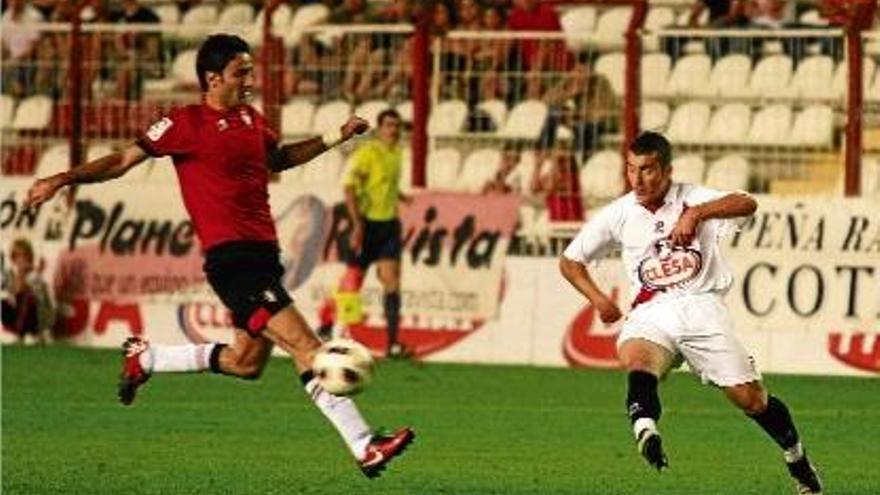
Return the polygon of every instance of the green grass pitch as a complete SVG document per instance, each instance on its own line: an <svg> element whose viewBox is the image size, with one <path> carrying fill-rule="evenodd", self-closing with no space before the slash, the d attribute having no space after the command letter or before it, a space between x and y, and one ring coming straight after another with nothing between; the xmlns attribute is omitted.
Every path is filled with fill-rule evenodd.
<svg viewBox="0 0 880 495"><path fill-rule="evenodd" d="M412 425L417 431L416 443L377 480L364 479L333 430L307 400L287 360L273 359L261 381L248 382L210 375L163 375L153 378L130 409L119 405L115 398L118 353L58 346L32 347L6 346L2 350L2 494L19 494L505 494L699 494L774 495L794 492L776 448L757 426L735 411L717 391L701 385L689 374L675 374L663 385L664 415L661 425L672 469L662 474L653 473L636 454L623 409L624 377L623 373L523 367L381 363L374 385L358 399L364 413L375 425ZM828 495L880 495L880 379L769 376L766 383L791 406L805 441L824 478Z"/></svg>

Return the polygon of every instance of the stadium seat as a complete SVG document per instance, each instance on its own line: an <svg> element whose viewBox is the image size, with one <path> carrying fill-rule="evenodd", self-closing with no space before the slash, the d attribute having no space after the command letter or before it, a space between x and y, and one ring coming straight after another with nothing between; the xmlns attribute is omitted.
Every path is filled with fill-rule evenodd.
<svg viewBox="0 0 880 495"><path fill-rule="evenodd" d="M440 148L429 153L427 161L427 185L430 190L454 190L459 173L461 161L461 156L458 150L451 148Z"/></svg>
<svg viewBox="0 0 880 495"><path fill-rule="evenodd" d="M272 19L273 32L277 34L284 34L291 24L292 12L291 6L286 3L281 3L275 11L273 12ZM262 30L265 14L265 8L258 12L254 20L253 24L257 26Z"/></svg>
<svg viewBox="0 0 880 495"><path fill-rule="evenodd" d="M506 103L502 100L498 99L482 100L477 106L478 109L488 114L495 126L495 129L501 129L504 125L506 121L508 111Z"/></svg>
<svg viewBox="0 0 880 495"><path fill-rule="evenodd" d="M640 128L643 130L649 130L662 132L665 128L670 116L671 111L669 107L666 103L653 101L642 102L640 116Z"/></svg>
<svg viewBox="0 0 880 495"><path fill-rule="evenodd" d="M490 148L482 148L471 152L464 161L456 185L456 189L463 192L480 193L485 183L492 177L501 161L501 153L498 149Z"/></svg>
<svg viewBox="0 0 880 495"><path fill-rule="evenodd" d="M695 54L685 56L678 60L672 70L668 82L668 88L671 93L678 96L686 96L694 94L697 89L708 87L710 82L710 74L712 66L710 57L705 54Z"/></svg>
<svg viewBox="0 0 880 495"><path fill-rule="evenodd" d="M386 100L369 100L371 101L366 101L358 105L355 109L354 114L364 119L373 127L378 127L378 115L383 111L392 107Z"/></svg>
<svg viewBox="0 0 880 495"><path fill-rule="evenodd" d="M45 177L69 170L70 166L69 155L69 145L65 143L53 145L44 151L40 157L35 169L34 174L39 177Z"/></svg>
<svg viewBox="0 0 880 495"><path fill-rule="evenodd" d="M160 185L172 185L177 184L178 180L172 157L166 156L152 159L144 179L148 183Z"/></svg>
<svg viewBox="0 0 880 495"><path fill-rule="evenodd" d="M217 25L224 27L238 27L245 26L252 23L254 18L254 11L252 6L247 3L231 3L226 6L219 15L217 21Z"/></svg>
<svg viewBox="0 0 880 495"><path fill-rule="evenodd" d="M800 14L798 19L800 24L809 27L828 27L829 25L828 21L820 15L817 9L810 9Z"/></svg>
<svg viewBox="0 0 880 495"><path fill-rule="evenodd" d="M848 79L848 65L845 60L837 65L833 76L831 94L832 97L838 99L844 98L847 91ZM863 90L867 96L871 86L871 82L874 81L876 65L875 61L869 57L864 57L863 62Z"/></svg>
<svg viewBox="0 0 880 495"><path fill-rule="evenodd" d="M283 135L288 136L300 136L309 134L311 130L316 107L310 101L301 99L295 99L285 104L281 110L281 130Z"/></svg>
<svg viewBox="0 0 880 495"><path fill-rule="evenodd" d="M571 51L578 51L586 49L589 45L589 41L587 35L594 30L596 21L596 11L594 7L590 6L581 6L565 10L560 16L560 23L563 31L566 35L566 44Z"/></svg>
<svg viewBox="0 0 880 495"><path fill-rule="evenodd" d="M709 77L709 84L704 88L695 88L695 94L700 96L713 97L717 96L728 97L734 97L738 93L743 93L743 88L747 88L751 72L751 60L747 56L739 54L725 56L716 62Z"/></svg>
<svg viewBox="0 0 880 495"><path fill-rule="evenodd" d="M701 102L688 102L675 108L666 131L666 136L671 142L686 143L697 143L702 142L704 134L708 125L711 112L708 104Z"/></svg>
<svg viewBox="0 0 880 495"><path fill-rule="evenodd" d="M15 105L15 101L12 96L5 94L0 94L0 125L4 129L11 127L13 120Z"/></svg>
<svg viewBox="0 0 880 495"><path fill-rule="evenodd" d="M800 61L796 70L791 80L788 90L788 96L792 98L815 99L823 99L828 97L831 92L832 80L832 73L834 69L834 64L830 56L819 55L808 57Z"/></svg>
<svg viewBox="0 0 880 495"><path fill-rule="evenodd" d="M499 134L508 138L531 139L537 139L545 122L548 111L547 105L543 102L536 100L525 100L514 107L510 112L504 126L501 130Z"/></svg>
<svg viewBox="0 0 880 495"><path fill-rule="evenodd" d="M397 104L395 109L401 117L404 122L412 122L413 114L413 104L411 100L407 100Z"/></svg>
<svg viewBox="0 0 880 495"><path fill-rule="evenodd" d="M702 184L704 181L704 175L706 166L702 156L690 154L681 156L673 159L672 166L672 179L677 182L681 182L695 184Z"/></svg>
<svg viewBox="0 0 880 495"><path fill-rule="evenodd" d="M827 147L832 145L833 141L833 112L830 106L824 105L812 105L805 108L797 114L793 124L790 138L792 144Z"/></svg>
<svg viewBox="0 0 880 495"><path fill-rule="evenodd" d="M179 7L173 3L168 4L163 4L152 6L151 7L154 12L159 18L161 23L167 25L176 25L180 23L181 17Z"/></svg>
<svg viewBox="0 0 880 495"><path fill-rule="evenodd" d="M428 134L437 137L445 137L457 135L463 131L468 112L466 103L461 100L447 100L441 102L431 110L428 125Z"/></svg>
<svg viewBox="0 0 880 495"><path fill-rule="evenodd" d="M623 53L616 52L603 54L596 60L594 67L594 72L605 77L611 85L615 95L620 96L624 93L625 58Z"/></svg>
<svg viewBox="0 0 880 495"><path fill-rule="evenodd" d="M748 89L745 96L749 96L760 99L786 97L792 74L792 59L785 55L772 55L762 58L756 65L749 82Z"/></svg>
<svg viewBox="0 0 880 495"><path fill-rule="evenodd" d="M709 123L708 128L703 138L703 142L710 144L714 143L721 144L737 144L746 142L751 123L751 110L746 104L739 103L726 104L715 110Z"/></svg>
<svg viewBox="0 0 880 495"><path fill-rule="evenodd" d="M668 80L670 71L671 63L669 56L662 53L652 53L642 57L641 64L641 87L642 95L647 97L656 96L668 96L670 92L668 86ZM621 79L624 77L621 72Z"/></svg>
<svg viewBox="0 0 880 495"><path fill-rule="evenodd" d="M49 125L52 118L53 108L53 104L52 100L49 96L41 95L35 95L23 99L19 103L16 109L14 118L12 122L12 128L16 130L39 130L46 129Z"/></svg>
<svg viewBox="0 0 880 495"><path fill-rule="evenodd" d="M290 22L290 26L284 36L284 42L285 46L290 47L295 46L299 41L303 33L303 29L322 23L328 18L330 11L328 7L320 3L314 3L300 6L294 11Z"/></svg>
<svg viewBox="0 0 880 495"><path fill-rule="evenodd" d="M323 103L317 108L312 125L312 132L315 134L322 134L328 131L337 129L351 116L351 105L347 102L343 100L334 100Z"/></svg>
<svg viewBox="0 0 880 495"><path fill-rule="evenodd" d="M874 74L873 83L869 87L865 95L865 100L873 102L880 102L880 75ZM880 68L875 72L880 73Z"/></svg>
<svg viewBox="0 0 880 495"><path fill-rule="evenodd" d="M727 155L715 161L710 165L706 174L705 185L712 188L726 190L740 190L744 191L748 189L750 164L746 159L739 155Z"/></svg>
<svg viewBox="0 0 880 495"><path fill-rule="evenodd" d="M644 27L645 33L642 39L643 46L646 51L657 51L659 48L659 39L658 32L665 28L674 26L676 21L675 13L672 8L652 5L649 8Z"/></svg>
<svg viewBox="0 0 880 495"><path fill-rule="evenodd" d="M199 84L196 72L196 64L197 50L186 50L178 54L172 63L171 73L173 78L177 84L185 86L192 86L197 87Z"/></svg>
<svg viewBox="0 0 880 495"><path fill-rule="evenodd" d="M315 186L327 188L337 188L341 186L344 168L348 166L341 152L338 148L333 148L321 154L303 166L302 181L311 186ZM349 159L355 155L351 154Z"/></svg>
<svg viewBox="0 0 880 495"><path fill-rule="evenodd" d="M622 49L624 45L624 34L629 23L633 10L629 7L611 7L600 14L597 20L595 29L592 37L598 45L600 49Z"/></svg>
<svg viewBox="0 0 880 495"><path fill-rule="evenodd" d="M777 145L784 146L790 144L790 135L792 116L792 110L788 105L780 104L775 104L763 108L754 116L748 137L748 142L756 144L773 145Z"/></svg>
<svg viewBox="0 0 880 495"><path fill-rule="evenodd" d="M180 21L180 25L184 28L177 32L178 37L187 40L196 40L202 38L205 34L205 29L210 28L212 29L218 26L217 22L218 14L216 6L212 4L199 4L191 8L184 13ZM196 29L185 29L192 27Z"/></svg>
<svg viewBox="0 0 880 495"><path fill-rule="evenodd" d="M604 201L618 197L624 191L623 162L619 151L603 150L591 155L579 172L579 179L584 195L593 200Z"/></svg>

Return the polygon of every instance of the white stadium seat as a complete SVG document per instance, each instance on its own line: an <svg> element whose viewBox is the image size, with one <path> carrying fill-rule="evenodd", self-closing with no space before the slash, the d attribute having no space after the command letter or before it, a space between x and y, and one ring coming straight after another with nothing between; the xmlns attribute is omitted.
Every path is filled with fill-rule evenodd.
<svg viewBox="0 0 880 495"><path fill-rule="evenodd" d="M324 103L317 108L312 125L312 132L315 134L322 134L329 131L338 129L351 115L351 105L347 102L343 100L332 100Z"/></svg>
<svg viewBox="0 0 880 495"><path fill-rule="evenodd" d="M490 148L482 148L471 152L464 161L457 182L457 190L467 192L478 193L482 191L482 187L493 175L497 169L501 161L501 153L498 149Z"/></svg>
<svg viewBox="0 0 880 495"><path fill-rule="evenodd" d="M288 102L281 108L281 130L283 135L290 136L298 136L305 135L310 133L315 112L314 104L307 100L297 99Z"/></svg>
<svg viewBox="0 0 880 495"><path fill-rule="evenodd" d="M597 19L596 27L592 36L601 49L618 49L624 47L624 39L623 35L627 28L632 14L632 9L629 7L612 7L602 12Z"/></svg>
<svg viewBox="0 0 880 495"><path fill-rule="evenodd" d="M342 154L338 148L333 148L319 155L314 159L303 166L302 180L308 185L329 188L338 187L341 183L344 168L347 166Z"/></svg>
<svg viewBox="0 0 880 495"><path fill-rule="evenodd" d="M488 114L495 126L496 130L501 129L504 125L506 121L508 111L506 103L502 100L498 99L491 99L479 102L476 108Z"/></svg>
<svg viewBox="0 0 880 495"><path fill-rule="evenodd" d="M218 16L217 23L221 26L241 27L252 23L254 19L254 9L250 4L244 3L233 3L226 6Z"/></svg>
<svg viewBox="0 0 880 495"><path fill-rule="evenodd" d="M467 106L465 102L461 100L447 100L441 102L434 108L431 111L428 124L428 134L432 136L439 137L453 136L463 132L465 121L467 117Z"/></svg>
<svg viewBox="0 0 880 495"><path fill-rule="evenodd" d="M172 185L178 182L175 166L171 157L167 156L152 159L148 171L144 180L149 183L163 185Z"/></svg>
<svg viewBox="0 0 880 495"><path fill-rule="evenodd" d="M622 159L619 151L602 150L590 156L579 172L579 178L583 193L589 198L600 200L606 200L618 197L624 191L623 164Z"/></svg>
<svg viewBox="0 0 880 495"><path fill-rule="evenodd" d="M710 165L706 174L705 185L711 188L726 190L741 190L745 191L748 187L750 166L748 161L740 155L727 155L716 161Z"/></svg>
<svg viewBox="0 0 880 495"><path fill-rule="evenodd" d="M33 174L38 177L44 177L56 174L70 169L70 164L69 144L57 144L50 147L42 153Z"/></svg>
<svg viewBox="0 0 880 495"><path fill-rule="evenodd" d="M401 117L404 122L412 122L413 116L413 104L411 100L406 100L396 105L395 109Z"/></svg>
<svg viewBox="0 0 880 495"><path fill-rule="evenodd" d="M740 103L729 103L715 110L712 116L706 133L703 137L703 141L707 143L732 144L742 143L746 142L751 123L751 110L747 105Z"/></svg>
<svg viewBox="0 0 880 495"><path fill-rule="evenodd" d="M698 155L684 155L673 159L672 166L672 179L677 182L696 184L702 184L704 180L705 169L706 167L703 158Z"/></svg>
<svg viewBox="0 0 880 495"><path fill-rule="evenodd" d="M676 21L675 11L669 7L658 6L653 4L651 4L645 22L645 29L649 31L657 31L664 28L674 26Z"/></svg>
<svg viewBox="0 0 880 495"><path fill-rule="evenodd" d="M537 139L544 124L548 111L547 105L543 102L535 100L525 100L514 107L510 112L504 126L499 134L508 138L531 139Z"/></svg>
<svg viewBox="0 0 880 495"><path fill-rule="evenodd" d="M114 148L112 146L105 144L90 144L87 151L86 157L86 161L89 162L106 156L114 152Z"/></svg>
<svg viewBox="0 0 880 495"><path fill-rule="evenodd" d="M378 115L383 111L392 107L386 100L370 100L359 104L355 109L355 115L365 119L371 127L378 127Z"/></svg>
<svg viewBox="0 0 880 495"><path fill-rule="evenodd" d="M588 6L581 6L565 10L560 16L560 23L563 31L566 35L566 43L569 49L576 51L586 48L588 44L588 39L586 35L590 33L594 30L596 21L596 11L594 7Z"/></svg>
<svg viewBox="0 0 880 495"><path fill-rule="evenodd" d="M609 82L615 94L619 96L623 94L624 90L625 60L624 53L614 52L610 53L602 54L596 61L594 65L594 72L605 77Z"/></svg>
<svg viewBox="0 0 880 495"><path fill-rule="evenodd" d="M830 106L824 105L812 105L807 107L797 114L793 124L790 138L792 144L816 146L831 146L833 142L833 112Z"/></svg>
<svg viewBox="0 0 880 495"><path fill-rule="evenodd" d="M643 96L665 96L669 95L668 82L671 64L669 56L662 53L652 53L642 57L641 64L641 89Z"/></svg>
<svg viewBox="0 0 880 495"><path fill-rule="evenodd" d="M217 24L218 13L215 5L200 4L191 8L184 13L180 21L181 30L176 34L181 38L187 40L196 40L202 38L206 33L208 29L215 30L220 30L224 29Z"/></svg>
<svg viewBox="0 0 880 495"><path fill-rule="evenodd" d="M461 156L458 150L451 148L437 149L429 153L427 163L427 185L429 189L436 190L454 190L459 173L461 161Z"/></svg>
<svg viewBox="0 0 880 495"><path fill-rule="evenodd" d="M832 74L835 66L831 57L820 55L808 57L800 61L789 86L788 92L788 96L794 98L801 98L812 99L827 98L831 92L832 82Z"/></svg>
<svg viewBox="0 0 880 495"><path fill-rule="evenodd" d="M181 17L179 7L175 4L162 4L160 5L150 6L159 18L162 24L175 25L180 23Z"/></svg>
<svg viewBox="0 0 880 495"><path fill-rule="evenodd" d="M880 102L880 75L875 74L873 81L869 87L865 95L865 100L873 102ZM880 68L876 72L880 73Z"/></svg>
<svg viewBox="0 0 880 495"><path fill-rule="evenodd" d="M792 116L792 110L788 105L778 104L774 104L763 108L754 116L748 137L748 141L755 144L776 145L786 145L790 143L790 136Z"/></svg>
<svg viewBox="0 0 880 495"><path fill-rule="evenodd" d="M197 86L199 84L196 71L196 64L197 50L191 49L179 53L172 63L171 73L173 78L177 84Z"/></svg>
<svg viewBox="0 0 880 495"><path fill-rule="evenodd" d="M53 109L53 104L52 100L49 96L41 95L35 95L22 99L16 108L14 118L12 122L12 128L16 130L41 130L47 128L51 121Z"/></svg>
<svg viewBox="0 0 880 495"><path fill-rule="evenodd" d="M734 54L723 57L715 63L709 78L709 84L704 88L696 88L695 94L702 96L734 96L748 86L752 68L751 61L747 56L739 54Z"/></svg>
<svg viewBox="0 0 880 495"><path fill-rule="evenodd" d="M297 8L294 12L290 23L290 27L285 34L284 39L285 46L290 47L296 45L299 41L303 33L303 30L309 27L323 23L329 17L330 11L328 7L319 3L313 4L303 5Z"/></svg>
<svg viewBox="0 0 880 495"><path fill-rule="evenodd" d="M702 54L695 54L685 56L678 60L673 68L669 78L668 85L669 91L678 96L686 96L694 94L698 89L708 87L710 82L710 74L712 66L709 56Z"/></svg>
<svg viewBox="0 0 880 495"><path fill-rule="evenodd" d="M826 27L829 25L828 20L822 17L819 13L817 9L811 9L802 13L799 17L799 23L809 27Z"/></svg>
<svg viewBox="0 0 880 495"><path fill-rule="evenodd" d="M15 108L15 101L12 96L5 94L0 94L0 125L4 129L11 127Z"/></svg>
<svg viewBox="0 0 880 495"><path fill-rule="evenodd" d="M776 98L786 96L791 78L792 74L792 59L785 55L772 55L761 59L756 65L749 82L748 91L746 96L751 96L757 98Z"/></svg>
<svg viewBox="0 0 880 495"><path fill-rule="evenodd" d="M709 122L711 111L707 103L691 101L679 106L675 109L673 113L666 131L666 136L671 142L688 143L697 143L701 142Z"/></svg>
<svg viewBox="0 0 880 495"><path fill-rule="evenodd" d="M640 119L640 127L642 130L663 131L669 119L671 111L669 107L666 103L653 101L646 101L641 104Z"/></svg>
<svg viewBox="0 0 880 495"><path fill-rule="evenodd" d="M839 63L833 75L831 95L834 98L842 98L846 95L848 80L848 65L846 61ZM864 57L863 62L863 91L867 94L869 91L871 83L874 79L876 64L872 58L868 57Z"/></svg>

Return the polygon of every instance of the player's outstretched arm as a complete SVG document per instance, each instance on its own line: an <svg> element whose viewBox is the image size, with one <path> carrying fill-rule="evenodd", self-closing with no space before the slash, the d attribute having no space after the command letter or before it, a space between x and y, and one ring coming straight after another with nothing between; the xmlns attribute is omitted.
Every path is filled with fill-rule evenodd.
<svg viewBox="0 0 880 495"><path fill-rule="evenodd" d="M33 207L51 199L59 189L70 185L108 181L120 177L133 167L145 160L148 156L138 145L132 144L121 151L110 154L64 172L47 177L38 179L30 188L27 195L26 206Z"/></svg>
<svg viewBox="0 0 880 495"><path fill-rule="evenodd" d="M590 275L585 265L577 261L570 259L563 255L560 258L560 271L569 283L589 300L598 312L601 320L605 323L612 323L618 320L622 317L622 313L616 304L604 293L599 288Z"/></svg>
<svg viewBox="0 0 880 495"><path fill-rule="evenodd" d="M719 219L749 216L757 210L757 202L751 195L740 192L733 192L717 199L689 207L683 212L669 236L674 245L688 245L693 240L700 222L715 218Z"/></svg>
<svg viewBox="0 0 880 495"><path fill-rule="evenodd" d="M367 121L357 116L352 116L340 129L329 132L323 136L283 145L269 153L268 160L268 167L274 172L280 172L308 162L328 149L349 139L356 135L364 134L369 128Z"/></svg>

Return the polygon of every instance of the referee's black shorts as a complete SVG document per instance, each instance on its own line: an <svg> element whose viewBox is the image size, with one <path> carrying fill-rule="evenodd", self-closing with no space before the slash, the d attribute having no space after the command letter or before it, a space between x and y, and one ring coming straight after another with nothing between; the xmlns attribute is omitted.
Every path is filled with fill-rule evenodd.
<svg viewBox="0 0 880 495"><path fill-rule="evenodd" d="M279 249L276 242L254 241L232 241L210 248L205 255L204 271L209 283L226 307L232 312L233 322L236 327L246 331L253 336L257 336L265 327L270 318L293 302L281 282L284 270L280 262Z"/></svg>
<svg viewBox="0 0 880 495"><path fill-rule="evenodd" d="M355 266L365 271L372 263L381 260L399 260L402 252L402 227L398 218L386 221L380 221L364 220L364 236L360 253L351 257L346 263L350 266Z"/></svg>

